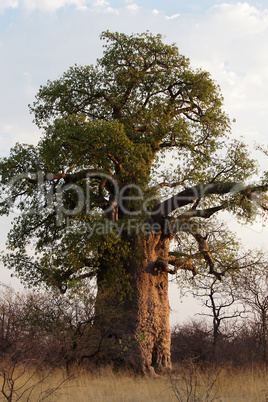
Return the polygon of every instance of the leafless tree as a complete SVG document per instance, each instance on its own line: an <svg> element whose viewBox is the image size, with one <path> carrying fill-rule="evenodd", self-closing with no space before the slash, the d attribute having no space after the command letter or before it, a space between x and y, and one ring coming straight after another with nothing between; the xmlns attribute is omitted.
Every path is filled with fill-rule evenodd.
<svg viewBox="0 0 268 402"><path fill-rule="evenodd" d="M215 358L220 351L220 344L224 334L222 327L222 323L232 321L232 327L235 328L236 320L239 317L243 316L244 310L243 306L239 304L231 282L229 278L220 283L216 278L211 278L211 280L198 281L198 288L192 291L193 295L203 299L203 305L205 308L203 312L196 314L212 318L213 349L213 354ZM228 336L231 335L229 331Z"/></svg>
<svg viewBox="0 0 268 402"><path fill-rule="evenodd" d="M250 312L252 317L251 321L258 336L259 337L260 353L262 361L267 365L268 363L268 352L267 345L268 339L268 297L268 261L264 255L263 259L258 266L253 265L243 272L243 274L240 279L238 289L240 301L244 304L245 308Z"/></svg>

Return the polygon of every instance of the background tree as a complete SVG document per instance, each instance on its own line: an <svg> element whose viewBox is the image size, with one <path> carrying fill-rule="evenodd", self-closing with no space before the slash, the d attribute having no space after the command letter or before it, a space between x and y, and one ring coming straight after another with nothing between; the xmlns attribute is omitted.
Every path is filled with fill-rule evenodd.
<svg viewBox="0 0 268 402"><path fill-rule="evenodd" d="M223 109L221 92L206 71L192 69L188 59L181 55L175 45L165 45L161 36L148 33L127 36L106 31L100 37L105 41L103 57L97 61L96 66L73 66L58 79L41 87L31 108L35 121L45 131L37 146L17 144L0 164L2 193L1 214L8 214L15 206L20 212L8 237L8 246L12 251L4 260L7 266L16 270L17 274L29 284L45 283L65 291L74 283L89 278L97 277L98 294L95 309L95 325L99 325L99 316L105 326L103 311L107 308L121 313L121 319L113 329L113 336L121 342L128 341L122 357L126 363L141 370L151 367L170 368L170 342L168 284L168 273L173 274L182 268L195 271L194 261L179 253L170 253L170 243L177 234L194 240L198 246L197 258L203 257L204 268L220 279L225 273L217 271L207 243L206 221L219 211L227 209L250 220L257 207L266 208L263 200L257 193L267 191L267 183L242 185L256 170L244 144L236 140L229 140L230 122ZM108 329L112 326L106 313ZM34 258L28 250L35 249Z"/></svg>
<svg viewBox="0 0 268 402"><path fill-rule="evenodd" d="M220 353L221 343L224 333L222 327L223 322L229 321L241 316L242 310L237 305L235 296L232 287L227 285L225 282L224 286L220 286L219 282L215 278L211 283L207 283L199 284L197 293L199 297L205 298L203 305L209 309L210 313L204 312L199 315L210 317L212 318L213 338L213 348L211 351L216 360L218 354Z"/></svg>
<svg viewBox="0 0 268 402"><path fill-rule="evenodd" d="M190 243L187 238L185 240L180 236L177 244L184 253L190 259L195 258L195 267L196 271L194 276L189 274L189 272L178 272L175 280L181 289L182 294L188 293L201 300L205 308L202 313L197 314L212 318L212 337L213 341L209 353L215 357L221 353L223 334L222 324L228 322L241 316L243 309L241 302L239 305L239 297L236 290L239 279L245 269L259 262L259 258L250 258L252 251L244 251L235 234L231 232L223 223L218 224L213 219L206 227L207 233L207 244L209 251L209 257L213 263L216 271L223 274L221 280L213 275L207 275L202 268L202 259L198 257L200 251L195 242ZM232 325L233 329L235 324L233 321ZM230 335L228 330L228 336Z"/></svg>
<svg viewBox="0 0 268 402"><path fill-rule="evenodd" d="M216 235L216 239L210 241L210 250L216 252L215 259L227 271L221 281L203 274L192 277L186 272L179 272L177 280L181 284L185 294L190 293L195 297L200 298L206 309L196 315L212 317L212 326L210 320L194 321L186 325L179 325L174 328L172 336L173 340L173 356L179 361L179 354L187 358L186 349L191 358L198 361L206 360L219 364L228 361L235 365L245 366L254 362L257 364L265 361L267 346L267 256L260 250L241 251L236 254L232 253L235 249L231 234L222 230Z"/></svg>
<svg viewBox="0 0 268 402"><path fill-rule="evenodd" d="M267 365L268 361L267 343L268 341L268 325L267 321L268 315L268 269L267 258L261 253L259 256L259 265L253 264L246 269L242 274L239 280L238 289L239 297L240 301L244 304L245 308L248 312L249 320L252 323L253 331L257 336L259 345L259 350L261 361Z"/></svg>

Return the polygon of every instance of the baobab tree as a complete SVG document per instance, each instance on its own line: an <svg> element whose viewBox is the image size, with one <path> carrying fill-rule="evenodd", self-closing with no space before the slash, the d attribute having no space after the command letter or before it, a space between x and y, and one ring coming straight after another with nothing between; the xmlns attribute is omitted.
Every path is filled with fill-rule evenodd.
<svg viewBox="0 0 268 402"><path fill-rule="evenodd" d="M100 36L105 42L103 55L94 66L73 66L59 78L41 87L30 109L38 126L43 129L43 135L37 146L17 144L11 151L10 156L2 159L0 167L2 192L1 213L8 214L14 206L20 210L8 238L9 255L3 261L29 284L45 283L49 286L56 286L63 291L85 279L96 277L98 290L95 309L97 326L100 315L103 326L106 319L112 335L123 346L121 356L125 363L140 370L170 368L170 332L169 321L168 276L183 268L195 272L194 259L185 257L183 253L171 252L170 244L176 234L184 233L195 241L209 273L220 279L223 273L216 270L207 242L206 223L215 214L225 209L252 220L254 210L266 208L259 194L267 191L268 183L245 184L255 171L255 165L243 143L231 138L230 121L223 109L223 100L219 88L207 72L191 68L189 60L181 54L175 44L166 45L161 36L148 33L128 35L106 31ZM120 311L121 319L112 326L106 311ZM35 256L28 252L29 248L35 250Z"/></svg>

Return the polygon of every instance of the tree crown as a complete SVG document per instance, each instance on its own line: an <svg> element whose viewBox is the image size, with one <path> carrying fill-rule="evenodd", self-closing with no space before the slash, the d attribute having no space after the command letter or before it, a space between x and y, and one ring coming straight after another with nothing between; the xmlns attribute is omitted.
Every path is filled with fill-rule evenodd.
<svg viewBox="0 0 268 402"><path fill-rule="evenodd" d="M163 218L182 222L208 218L220 210L228 208L250 217L252 210L252 194L259 190L267 190L267 185L246 187L240 185L256 171L255 163L250 157L244 144L236 140L230 140L230 121L223 108L223 100L219 87L204 70L192 70L189 60L180 54L175 44L169 45L165 44L161 35L155 36L148 32L131 36L107 31L102 33L101 38L105 42L103 57L98 60L95 66L73 66L59 78L41 87L30 110L34 114L36 124L45 131L36 147L18 144L12 149L9 157L3 158L0 164L2 200L0 206L2 214L6 214L15 207L20 211L9 237L9 247L16 251L6 261L28 280L51 280L52 276L57 283L77 277L82 278L95 274L106 246L119 267L121 257L125 258L127 252L126 241L118 228L118 221L123 223L134 214L150 225L157 223L161 232ZM103 232L96 233L97 224L104 226L107 218L114 235L102 241ZM29 243L41 254L39 262L32 257L28 257L26 251ZM63 221L72 217L72 229L65 226ZM176 164L168 170L170 158ZM147 234L156 228L150 226ZM169 188L170 193L160 193ZM174 235L171 230L167 235Z"/></svg>

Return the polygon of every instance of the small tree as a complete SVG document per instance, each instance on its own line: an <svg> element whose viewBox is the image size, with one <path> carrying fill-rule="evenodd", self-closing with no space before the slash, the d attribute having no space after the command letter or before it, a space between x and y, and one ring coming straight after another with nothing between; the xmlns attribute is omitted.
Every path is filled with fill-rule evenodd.
<svg viewBox="0 0 268 402"><path fill-rule="evenodd" d="M253 265L258 265L260 261L260 257L255 255L252 251L242 251L241 245L236 238L223 223L217 226L215 222L212 226L207 225L207 233L206 238L208 254L207 258L214 266L216 271L222 273L221 281L213 275L207 275L202 272L202 268L198 262L195 263L196 270L193 276L186 272L183 274L182 272L178 273L177 283L182 289L182 294L186 293L190 293L196 298L201 299L205 308L203 312L196 315L206 316L212 318L212 336L213 342L210 352L216 359L221 352L223 335L222 324L228 324L232 319L232 328L235 329L235 323L239 317L242 317L245 312L243 307L239 300L239 294L237 291L237 283L239 283L240 277L247 268ZM201 251L192 243L187 245L181 243L181 246L186 253L188 245L188 258L196 258ZM234 335L227 328L228 336Z"/></svg>
<svg viewBox="0 0 268 402"><path fill-rule="evenodd" d="M258 266L254 264L246 269L241 276L238 289L240 301L244 304L245 308L253 315L253 320L254 332L258 334L260 345L260 351L261 359L267 366L268 362L268 352L267 348L268 342L268 268L267 259L261 254Z"/></svg>
<svg viewBox="0 0 268 402"><path fill-rule="evenodd" d="M216 359L219 352L220 354L222 335L223 337L222 326L223 322L228 322L228 321L237 319L243 313L243 309L237 303L237 299L234 293L232 285L226 283L223 285L214 279L209 283L198 283L198 290L195 294L204 299L205 299L203 305L209 309L210 313L203 312L198 314L203 316L212 317L213 327L213 354Z"/></svg>

